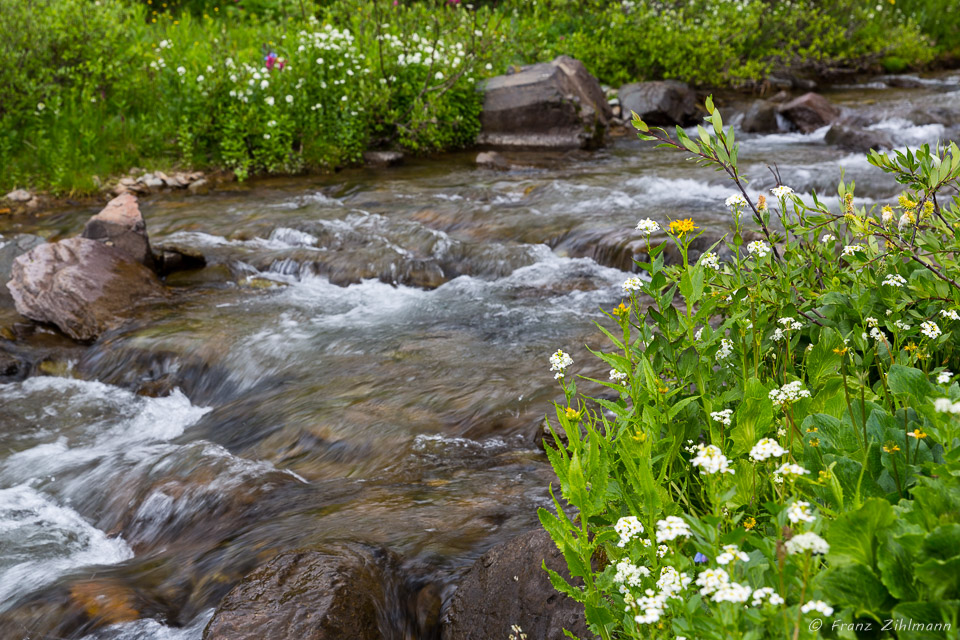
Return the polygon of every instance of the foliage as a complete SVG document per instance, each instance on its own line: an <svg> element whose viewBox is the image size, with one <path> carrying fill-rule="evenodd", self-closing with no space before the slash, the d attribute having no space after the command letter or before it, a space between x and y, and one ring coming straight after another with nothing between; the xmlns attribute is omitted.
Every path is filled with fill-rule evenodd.
<svg viewBox="0 0 960 640"><path fill-rule="evenodd" d="M675 139L633 117L641 138L681 151L729 176L736 189L726 203L732 214L733 232L691 264L688 246L699 235L692 219L664 222L668 242L651 242L661 224L643 219L636 228L648 238L646 258L637 264L646 276L629 278L622 287L630 299L606 314L617 329L605 329L611 350L595 352L611 369L609 380L593 380L616 393L617 400L581 397L570 377L572 362L562 351L550 358L566 398L557 408L548 455L560 482L554 512L540 510L540 518L583 587L574 586L552 573L554 587L583 603L591 629L603 638L754 638L857 637L855 629L894 620L923 627L897 631L901 638L949 637L960 620L958 474L960 455L960 387L951 371L960 365L956 343L960 329L959 198L943 195L960 185L960 149L956 144L889 155L871 152L869 162L894 176L905 189L895 206L867 208L855 205L853 183L840 182L836 211L815 195L808 202L780 184L768 198L750 199L739 171L736 138L708 99L709 115L693 137L678 126ZM664 250L670 241L683 256L680 265L664 266ZM749 241L748 219L759 229L759 238Z"/></svg>

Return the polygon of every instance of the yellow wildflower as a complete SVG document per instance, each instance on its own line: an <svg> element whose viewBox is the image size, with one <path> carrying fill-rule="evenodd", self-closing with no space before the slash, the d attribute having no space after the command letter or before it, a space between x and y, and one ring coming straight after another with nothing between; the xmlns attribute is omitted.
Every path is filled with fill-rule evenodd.
<svg viewBox="0 0 960 640"><path fill-rule="evenodd" d="M745 529L749 530L753 529L756 525L756 521L754 517L749 517L744 520L743 525Z"/></svg>
<svg viewBox="0 0 960 640"><path fill-rule="evenodd" d="M905 195L901 194L898 198L898 202L900 207L905 210L912 210L916 208L917 204L916 202L911 200Z"/></svg>
<svg viewBox="0 0 960 640"><path fill-rule="evenodd" d="M818 438L812 438L809 442L810 446L815 447L815 448L819 446L820 442Z"/></svg>
<svg viewBox="0 0 960 640"><path fill-rule="evenodd" d="M909 436L918 439L926 438L927 434L917 427L914 431L906 433Z"/></svg>
<svg viewBox="0 0 960 640"><path fill-rule="evenodd" d="M568 419L574 420L580 418L580 412L576 410L571 407L566 407L565 414Z"/></svg>
<svg viewBox="0 0 960 640"><path fill-rule="evenodd" d="M889 454L895 453L900 451L900 447L894 443L890 443L883 446L883 450Z"/></svg>
<svg viewBox="0 0 960 640"><path fill-rule="evenodd" d="M682 238L684 235L698 229L695 225L692 219L675 220L670 222L669 229L671 233Z"/></svg>
<svg viewBox="0 0 960 640"><path fill-rule="evenodd" d="M840 347L832 349L833 353L843 356L850 350L846 347L838 348Z"/></svg>

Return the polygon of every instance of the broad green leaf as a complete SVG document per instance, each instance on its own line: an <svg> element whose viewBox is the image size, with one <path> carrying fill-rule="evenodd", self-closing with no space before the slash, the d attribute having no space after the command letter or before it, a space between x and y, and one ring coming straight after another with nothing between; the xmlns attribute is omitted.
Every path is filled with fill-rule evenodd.
<svg viewBox="0 0 960 640"><path fill-rule="evenodd" d="M874 568L876 561L876 553L879 543L877 538L878 534L894 522L895 516L891 505L883 499L869 498L859 510L843 514L829 526L826 537L831 547L828 558L831 563L838 565L858 563L870 568Z"/></svg>
<svg viewBox="0 0 960 640"><path fill-rule="evenodd" d="M828 569L820 578L820 586L829 596L833 605L839 604L853 606L858 614L867 614L874 618L879 619L885 616L895 602L877 576L864 564L849 564Z"/></svg>

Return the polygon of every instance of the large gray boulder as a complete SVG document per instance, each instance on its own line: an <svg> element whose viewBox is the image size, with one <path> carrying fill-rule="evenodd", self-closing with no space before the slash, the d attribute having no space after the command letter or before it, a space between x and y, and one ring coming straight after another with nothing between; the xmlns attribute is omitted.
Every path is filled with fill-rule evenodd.
<svg viewBox="0 0 960 640"><path fill-rule="evenodd" d="M484 85L484 103L481 118L482 129L478 139L478 144L501 148L592 148L602 144L612 112L598 81L589 73L581 62L567 56L561 56L550 62L523 67L517 73L489 78Z"/></svg>
<svg viewBox="0 0 960 640"><path fill-rule="evenodd" d="M41 245L15 259L11 279L7 285L19 313L36 321L53 324L75 340L93 340L107 330L121 323L133 308L144 302L165 296L165 290L153 272L119 249L87 238L75 237L58 242Z"/></svg>
<svg viewBox="0 0 960 640"><path fill-rule="evenodd" d="M251 573L223 598L204 632L203 640L254 640L279 639L314 640L399 640L398 633L392 629L386 614L384 587L393 582L386 573L384 565L391 562L391 557L376 558L366 549L356 546L343 546L328 552L315 550L285 552Z"/></svg>
<svg viewBox="0 0 960 640"><path fill-rule="evenodd" d="M83 231L82 236L117 248L126 253L136 261L151 269L155 268L153 255L150 246L145 222L140 211L137 198L133 194L127 193L118 196L112 200L97 214L88 221Z"/></svg>
<svg viewBox="0 0 960 640"><path fill-rule="evenodd" d="M465 575L444 614L442 640L488 640L492 638L507 638L513 624L520 626L528 638L540 640L565 640L563 628L582 638L594 638L587 628L582 605L556 591L541 567L542 562L569 580L564 558L547 533L540 528L496 546L478 559Z"/></svg>
<svg viewBox="0 0 960 640"><path fill-rule="evenodd" d="M839 118L841 114L840 109L834 105L821 95L811 92L787 102L779 107L779 112L802 132L809 133L824 126L831 124Z"/></svg>
<svg viewBox="0 0 960 640"><path fill-rule="evenodd" d="M619 89L618 96L622 107L624 120L630 120L631 112L635 112L648 124L654 126L690 125L696 123L699 114L695 92L685 83L670 80L626 84Z"/></svg>

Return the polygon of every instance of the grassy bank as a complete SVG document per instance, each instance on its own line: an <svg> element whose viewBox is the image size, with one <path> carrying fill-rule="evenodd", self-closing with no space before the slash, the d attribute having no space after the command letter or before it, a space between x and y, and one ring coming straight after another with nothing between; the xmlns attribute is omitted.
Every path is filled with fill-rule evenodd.
<svg viewBox="0 0 960 640"><path fill-rule="evenodd" d="M152 169L225 167L240 175L332 169L356 162L366 148L392 146L419 153L468 146L477 134L480 101L475 84L484 77L505 71L508 65L548 59L564 52L582 60L602 81L613 85L639 79L678 78L697 84L737 86L758 83L773 71L816 73L839 67L900 69L925 65L938 53L956 51L960 14L947 0L889 3L744 0L639 1L618 3L551 1L467 5L453 0L428 2L353 0L317 3L306 0L191 0L163 2L159 0L0 0L0 164L0 193L19 186L72 194L93 191L107 178L136 165Z"/></svg>

